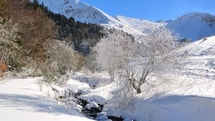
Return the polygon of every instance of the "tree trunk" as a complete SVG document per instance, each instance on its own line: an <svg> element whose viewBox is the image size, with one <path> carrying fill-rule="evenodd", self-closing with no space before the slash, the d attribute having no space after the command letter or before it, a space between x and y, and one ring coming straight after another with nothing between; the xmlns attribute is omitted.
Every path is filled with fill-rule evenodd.
<svg viewBox="0 0 215 121"><path fill-rule="evenodd" d="M141 93L141 89L139 87L137 88L136 89L137 94L140 94Z"/></svg>

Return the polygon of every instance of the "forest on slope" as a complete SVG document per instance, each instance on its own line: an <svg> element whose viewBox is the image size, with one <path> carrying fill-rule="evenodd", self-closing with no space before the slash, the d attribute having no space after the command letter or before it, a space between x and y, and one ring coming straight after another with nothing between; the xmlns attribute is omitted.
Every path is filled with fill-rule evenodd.
<svg viewBox="0 0 215 121"><path fill-rule="evenodd" d="M0 61L8 66L8 70L15 73L20 72L27 71L29 67L31 70L35 70L28 74L34 76L38 76L42 74L47 76L48 80L52 80L52 76L55 75L59 76L63 75L68 71L76 71L81 69L85 65L86 57L90 53L90 49L104 36L103 27L95 24L76 22L73 18L69 18L69 19L64 16L50 12L47 8L42 5L39 5L36 0L32 3L27 0L0 0L0 29L1 33L0 44L1 51L0 52Z"/></svg>

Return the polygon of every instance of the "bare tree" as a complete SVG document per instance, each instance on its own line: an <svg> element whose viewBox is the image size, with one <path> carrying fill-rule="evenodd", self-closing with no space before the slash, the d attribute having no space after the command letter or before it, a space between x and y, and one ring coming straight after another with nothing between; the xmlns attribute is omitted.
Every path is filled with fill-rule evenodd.
<svg viewBox="0 0 215 121"><path fill-rule="evenodd" d="M132 42L132 37L127 34L117 30L113 30L107 37L101 39L100 41L95 48L97 54L96 55L96 61L98 65L103 70L108 71L109 74L111 78L111 80L114 80L118 72L119 74L120 69L123 65L125 60L127 59L126 54L127 56L128 52L126 49L126 46L129 45L128 42Z"/></svg>
<svg viewBox="0 0 215 121"><path fill-rule="evenodd" d="M134 50L131 52L133 52L133 56L125 65L123 69L123 74L131 84L131 86L135 89L137 93L141 93L141 85L147 82L148 79L151 73L161 75L161 73L165 71L170 69L176 62L177 60L175 56L176 55L171 54L171 51L175 49L177 46L177 38L173 35L171 31L163 27L158 28L160 29L151 29L147 35L148 36L142 36L137 42L132 45Z"/></svg>
<svg viewBox="0 0 215 121"><path fill-rule="evenodd" d="M96 48L97 52L97 62L103 69L108 71L113 81L116 76L121 76L123 80L121 81L129 81L130 85L134 89L135 89L137 93L141 93L141 88L142 84L146 83L148 79L151 74L158 74L158 75L172 67L177 60L175 56L170 52L177 47L177 38L173 35L171 31L163 27L154 29L153 27L145 36L140 37L138 40L134 41L131 36L118 32L120 31L115 31L105 38L103 38Z"/></svg>

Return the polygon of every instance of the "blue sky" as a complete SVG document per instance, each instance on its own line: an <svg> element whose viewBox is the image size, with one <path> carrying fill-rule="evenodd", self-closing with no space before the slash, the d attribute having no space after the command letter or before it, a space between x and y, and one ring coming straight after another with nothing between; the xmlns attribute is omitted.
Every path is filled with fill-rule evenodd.
<svg viewBox="0 0 215 121"><path fill-rule="evenodd" d="M215 0L81 0L79 1L85 2L98 8L102 10L112 16L121 15L129 17L144 19L150 20L153 21L161 20L176 19L177 17L190 12L206 12L215 15Z"/></svg>

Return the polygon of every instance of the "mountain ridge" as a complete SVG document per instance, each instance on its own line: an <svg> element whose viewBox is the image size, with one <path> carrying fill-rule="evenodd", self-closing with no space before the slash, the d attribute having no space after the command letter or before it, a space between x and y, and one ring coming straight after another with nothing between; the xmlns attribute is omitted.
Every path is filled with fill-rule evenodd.
<svg viewBox="0 0 215 121"><path fill-rule="evenodd" d="M180 38L185 38L191 41L193 41L206 37L210 36L215 35L215 16L208 13L194 12L185 14L181 16L174 20L154 22L148 20L132 18L120 16L113 17L109 15L101 10L84 2L81 2L77 0L56 0L58 1L54 2L51 0L38 0L39 3L44 5L46 7L51 11L55 13L64 15L68 18L72 17L77 21L88 23L100 24L108 28L113 28L117 29L122 30L138 38L138 37L146 34L148 28L153 27L165 26L176 34L180 35Z"/></svg>
<svg viewBox="0 0 215 121"><path fill-rule="evenodd" d="M167 24L167 28L171 29L172 30L176 33L179 33L181 37L184 37L192 41L194 41L202 38L211 36L215 35L215 16L208 13L204 13L196 12L194 13L188 13L183 15L175 20L172 21Z"/></svg>

